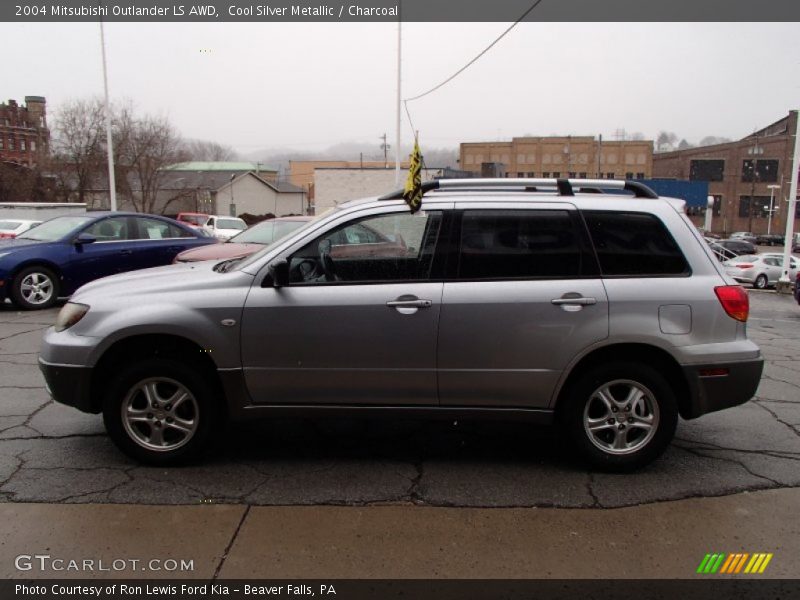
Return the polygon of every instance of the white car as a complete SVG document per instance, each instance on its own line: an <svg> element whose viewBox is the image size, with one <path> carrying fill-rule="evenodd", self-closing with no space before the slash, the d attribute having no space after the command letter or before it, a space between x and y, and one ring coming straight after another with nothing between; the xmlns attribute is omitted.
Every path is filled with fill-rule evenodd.
<svg viewBox="0 0 800 600"><path fill-rule="evenodd" d="M247 229L247 225L241 218L227 216L215 215L209 218L203 228L210 234L218 239L225 241Z"/></svg>
<svg viewBox="0 0 800 600"><path fill-rule="evenodd" d="M754 288L764 289L770 286L774 286L782 274L783 262L783 255L776 253L765 253L756 255L742 255L724 262L725 271L738 282L752 284ZM798 261L793 256L790 261L789 280L794 281L797 275Z"/></svg>
<svg viewBox="0 0 800 600"><path fill-rule="evenodd" d="M42 221L19 219L0 219L0 238L13 238L40 224Z"/></svg>

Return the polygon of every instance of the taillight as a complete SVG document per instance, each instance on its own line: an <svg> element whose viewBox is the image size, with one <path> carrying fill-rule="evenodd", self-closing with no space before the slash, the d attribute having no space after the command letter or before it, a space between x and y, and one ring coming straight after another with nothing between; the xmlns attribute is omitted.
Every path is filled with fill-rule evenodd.
<svg viewBox="0 0 800 600"><path fill-rule="evenodd" d="M743 287L738 285L731 285L729 286L721 286L715 287L715 292L723 308L728 315L734 319L743 322L747 321L749 314L749 297Z"/></svg>
<svg viewBox="0 0 800 600"><path fill-rule="evenodd" d="M741 264L736 264L735 266L741 269L749 269L753 267L753 264L743 263L739 263Z"/></svg>

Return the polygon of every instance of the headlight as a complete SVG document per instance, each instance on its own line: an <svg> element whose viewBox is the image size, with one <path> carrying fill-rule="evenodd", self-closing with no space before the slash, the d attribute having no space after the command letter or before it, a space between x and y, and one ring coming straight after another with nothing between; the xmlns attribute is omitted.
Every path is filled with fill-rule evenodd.
<svg viewBox="0 0 800 600"><path fill-rule="evenodd" d="M62 308L59 312L55 324L55 331L58 332L64 331L80 321L90 308L88 305L76 303L68 302Z"/></svg>

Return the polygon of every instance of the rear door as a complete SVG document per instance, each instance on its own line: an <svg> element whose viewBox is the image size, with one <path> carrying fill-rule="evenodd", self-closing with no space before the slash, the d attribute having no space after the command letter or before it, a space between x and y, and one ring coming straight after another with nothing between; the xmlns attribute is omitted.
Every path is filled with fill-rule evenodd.
<svg viewBox="0 0 800 600"><path fill-rule="evenodd" d="M589 249L588 238L575 207L561 203L552 205L495 205L465 204L456 240L457 260L450 267L443 293L438 352L440 402L443 406L548 408L554 389L562 373L577 354L608 336L608 304L595 259Z"/></svg>

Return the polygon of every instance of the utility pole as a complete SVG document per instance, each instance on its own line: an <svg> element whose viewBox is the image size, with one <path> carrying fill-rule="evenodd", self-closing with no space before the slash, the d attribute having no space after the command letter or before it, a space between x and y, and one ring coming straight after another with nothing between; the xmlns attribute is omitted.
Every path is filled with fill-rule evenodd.
<svg viewBox="0 0 800 600"><path fill-rule="evenodd" d="M401 22L401 18L398 14L397 41L397 84L396 107L396 135L395 158L395 186L399 188L401 179L400 172L400 167L401 161L400 157L401 135L401 117L400 113L401 109L401 54L402 48L401 35L402 31Z"/></svg>
<svg viewBox="0 0 800 600"><path fill-rule="evenodd" d="M789 270L794 233L794 225L796 208L798 169L800 165L800 111L793 111L795 115L796 125L793 160L789 171L790 179L790 185L787 211L782 274L776 286L776 290L780 292L791 291L791 283L789 279Z"/></svg>
<svg viewBox="0 0 800 600"><path fill-rule="evenodd" d="M104 28L102 19L100 19L101 46L104 88L104 94L107 146L107 156L109 185L110 203L110 210L113 212L117 210L117 204L113 154L112 131L112 123L109 96L105 45Z"/></svg>
<svg viewBox="0 0 800 600"><path fill-rule="evenodd" d="M378 138L384 140L380 147L383 151L384 155L384 167L388 169L388 150L390 147L387 142L387 134L385 133Z"/></svg>
<svg viewBox="0 0 800 600"><path fill-rule="evenodd" d="M603 141L602 134L599 134L598 139L598 143L597 166L597 177L598 179L602 178L601 169L602 149L602 145Z"/></svg>

